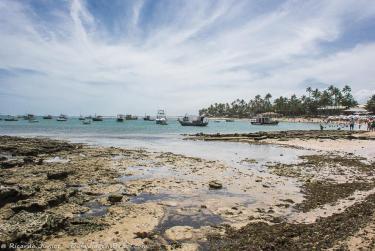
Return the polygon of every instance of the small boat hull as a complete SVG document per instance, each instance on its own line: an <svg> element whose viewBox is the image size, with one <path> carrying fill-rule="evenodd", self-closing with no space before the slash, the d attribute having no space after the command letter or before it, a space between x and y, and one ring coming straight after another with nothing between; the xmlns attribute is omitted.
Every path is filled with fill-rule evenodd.
<svg viewBox="0 0 375 251"><path fill-rule="evenodd" d="M156 120L156 124L163 125L167 125L167 120L161 119L160 120Z"/></svg>
<svg viewBox="0 0 375 251"><path fill-rule="evenodd" d="M256 122L251 122L252 125L278 125L279 122L277 121L274 121L266 123Z"/></svg>
<svg viewBox="0 0 375 251"><path fill-rule="evenodd" d="M179 123L183 126L194 126L203 127L208 125L208 122L204 122L188 121L180 121L179 119Z"/></svg>

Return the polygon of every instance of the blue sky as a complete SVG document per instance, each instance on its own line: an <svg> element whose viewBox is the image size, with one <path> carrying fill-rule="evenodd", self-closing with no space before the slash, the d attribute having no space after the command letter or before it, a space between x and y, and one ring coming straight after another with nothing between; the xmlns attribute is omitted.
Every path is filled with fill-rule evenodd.
<svg viewBox="0 0 375 251"><path fill-rule="evenodd" d="M302 94L307 86L323 88L327 85L334 84L341 87L347 84L351 85L356 98L362 102L375 92L375 1L371 0L288 0L243 1L239 0L89 0L0 0L0 114L40 113L97 114L114 115L118 113L154 114L157 108L165 108L170 115L197 113L198 109L215 102L229 102L237 98L249 99L259 93L263 95L270 91L275 97L281 95Z"/></svg>

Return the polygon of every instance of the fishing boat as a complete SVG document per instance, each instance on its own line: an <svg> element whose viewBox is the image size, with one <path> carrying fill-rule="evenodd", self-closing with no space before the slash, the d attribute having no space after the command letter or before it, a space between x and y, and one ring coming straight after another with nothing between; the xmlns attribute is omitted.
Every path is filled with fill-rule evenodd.
<svg viewBox="0 0 375 251"><path fill-rule="evenodd" d="M158 110L156 118L156 124L165 125L167 125L167 118L165 114L164 110Z"/></svg>
<svg viewBox="0 0 375 251"><path fill-rule="evenodd" d="M85 119L81 122L85 125L87 125L91 124L91 120L89 119Z"/></svg>
<svg viewBox="0 0 375 251"><path fill-rule="evenodd" d="M124 120L124 115L120 114L118 115L117 116L117 122L123 122Z"/></svg>
<svg viewBox="0 0 375 251"><path fill-rule="evenodd" d="M52 119L53 118L52 115L47 115L42 117L44 118L42 119Z"/></svg>
<svg viewBox="0 0 375 251"><path fill-rule="evenodd" d="M126 120L138 120L138 117L136 116L132 116L134 115L127 114L125 117Z"/></svg>
<svg viewBox="0 0 375 251"><path fill-rule="evenodd" d="M78 119L82 121L85 120L85 119L81 114Z"/></svg>
<svg viewBox="0 0 375 251"><path fill-rule="evenodd" d="M5 121L18 121L18 118L13 116L8 115L4 120Z"/></svg>
<svg viewBox="0 0 375 251"><path fill-rule="evenodd" d="M179 117L178 122L183 126L207 126L209 121L208 120L205 116L191 116L185 115L181 120Z"/></svg>
<svg viewBox="0 0 375 251"><path fill-rule="evenodd" d="M95 115L92 119L92 121L103 121L103 117L99 115Z"/></svg>
<svg viewBox="0 0 375 251"><path fill-rule="evenodd" d="M143 119L145 121L154 121L156 120L150 117L152 116L146 115L145 116Z"/></svg>
<svg viewBox="0 0 375 251"><path fill-rule="evenodd" d="M57 118L57 121L62 122L67 121L67 116L62 114Z"/></svg>
<svg viewBox="0 0 375 251"><path fill-rule="evenodd" d="M269 117L258 117L253 121L251 121L251 124L254 125L278 125L279 122L275 120L273 120Z"/></svg>
<svg viewBox="0 0 375 251"><path fill-rule="evenodd" d="M35 116L32 114L28 114L23 116L24 120L29 120L34 119Z"/></svg>

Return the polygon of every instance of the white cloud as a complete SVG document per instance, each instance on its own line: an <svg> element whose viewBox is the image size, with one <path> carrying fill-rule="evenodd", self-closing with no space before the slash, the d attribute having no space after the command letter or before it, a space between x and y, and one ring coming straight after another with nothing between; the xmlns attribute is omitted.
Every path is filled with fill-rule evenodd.
<svg viewBox="0 0 375 251"><path fill-rule="evenodd" d="M341 85L350 84L358 98L362 100L374 92L375 42L360 43L353 47L326 52L321 46L321 42L334 42L346 32L345 25L348 19L361 20L375 16L375 4L371 1L289 1L276 7L269 6L266 11L257 12L259 1L187 1L177 6L167 6L157 15L169 21L154 24L146 29L141 21L144 4L141 0L130 6L131 17L118 21L126 24L123 38L111 37L110 33L88 9L83 1L70 1L69 12L57 11L52 24L36 18L37 13L22 2L0 0L0 69L29 69L44 73L31 75L23 73L11 78L0 78L0 93L6 93L1 96L0 104L4 112L39 112L92 113L115 114L119 112L152 113L159 107L165 107L170 114L192 113L212 102L232 100L238 98L248 99L258 93L264 94L270 92L275 96L305 91L300 86L307 78Z"/></svg>

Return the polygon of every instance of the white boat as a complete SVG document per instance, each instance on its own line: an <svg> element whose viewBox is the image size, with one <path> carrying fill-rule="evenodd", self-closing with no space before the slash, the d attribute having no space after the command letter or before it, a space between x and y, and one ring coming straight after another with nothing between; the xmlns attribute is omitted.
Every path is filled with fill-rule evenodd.
<svg viewBox="0 0 375 251"><path fill-rule="evenodd" d="M8 115L4 120L5 121L18 121L17 117L12 116Z"/></svg>
<svg viewBox="0 0 375 251"><path fill-rule="evenodd" d="M62 114L57 118L57 121L64 122L62 121L67 121L67 116Z"/></svg>
<svg viewBox="0 0 375 251"><path fill-rule="evenodd" d="M117 122L124 122L125 118L125 116L121 114L118 114L117 116L117 120L116 118Z"/></svg>
<svg viewBox="0 0 375 251"><path fill-rule="evenodd" d="M165 125L167 125L167 118L165 114L164 110L158 110L157 115L155 120L156 122L156 124Z"/></svg>

